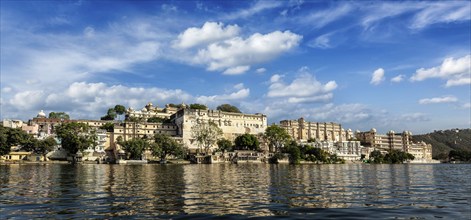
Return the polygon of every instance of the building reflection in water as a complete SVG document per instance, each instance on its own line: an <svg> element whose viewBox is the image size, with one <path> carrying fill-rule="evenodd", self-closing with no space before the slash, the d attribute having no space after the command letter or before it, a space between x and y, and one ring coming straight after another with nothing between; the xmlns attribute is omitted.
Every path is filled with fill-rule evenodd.
<svg viewBox="0 0 471 220"><path fill-rule="evenodd" d="M58 215L64 218L73 218L78 216L85 218L139 217L144 218L159 216L163 217L180 216L191 214L211 214L215 215L236 214L247 216L289 215L294 213L314 211L326 208L363 208L396 209L404 207L410 210L426 210L437 215L444 213L448 216L460 218L463 213L470 213L468 197L471 186L471 176L468 170L453 165L379 165L357 164L331 165L272 165L268 164L156 165L70 165L66 164L30 165L0 165L0 213L7 218L20 218L26 216L33 218Z"/></svg>
<svg viewBox="0 0 471 220"><path fill-rule="evenodd" d="M184 196L185 200L184 212L190 214L200 213L223 214L259 215L272 215L267 206L269 199L265 189L269 186L268 174L266 171L269 165L263 164L243 164L239 165L223 164L215 164L213 165L203 165L185 166L184 174L185 183L186 187Z"/></svg>

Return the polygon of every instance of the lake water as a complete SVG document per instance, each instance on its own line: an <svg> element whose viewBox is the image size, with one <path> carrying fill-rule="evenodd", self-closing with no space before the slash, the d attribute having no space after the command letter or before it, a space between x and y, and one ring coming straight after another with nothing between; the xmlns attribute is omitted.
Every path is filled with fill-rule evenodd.
<svg viewBox="0 0 471 220"><path fill-rule="evenodd" d="M401 165L379 165L357 164L327 165L273 165L267 164L157 165L96 165L40 164L12 165L0 165L0 218L7 218L114 218L146 218L205 219L218 218L241 219L249 217L311 219L315 218L370 219L398 218L403 219L471 219L471 164Z"/></svg>

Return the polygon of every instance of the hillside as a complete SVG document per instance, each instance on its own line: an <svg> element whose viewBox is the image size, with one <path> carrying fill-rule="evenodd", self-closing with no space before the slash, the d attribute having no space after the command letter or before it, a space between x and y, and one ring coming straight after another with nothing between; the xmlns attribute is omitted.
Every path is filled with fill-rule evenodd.
<svg viewBox="0 0 471 220"><path fill-rule="evenodd" d="M466 151L471 152L471 129L452 129L450 130L443 130L435 131L431 133L420 135L413 135L412 139L417 142L419 141L423 141L427 143L432 144L433 158L439 158L437 159L445 158L450 150L462 150Z"/></svg>

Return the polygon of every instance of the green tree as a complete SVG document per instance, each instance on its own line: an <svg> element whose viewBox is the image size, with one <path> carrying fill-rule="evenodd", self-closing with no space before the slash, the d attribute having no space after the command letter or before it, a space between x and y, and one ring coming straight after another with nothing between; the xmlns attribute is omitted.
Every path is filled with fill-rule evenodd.
<svg viewBox="0 0 471 220"><path fill-rule="evenodd" d="M265 130L264 137L267 139L270 150L270 152L279 152L286 142L290 140L290 135L282 128L276 125L271 125Z"/></svg>
<svg viewBox="0 0 471 220"><path fill-rule="evenodd" d="M224 138L217 141L218 148L218 151L225 153L225 152L232 151L233 147L232 143L231 141Z"/></svg>
<svg viewBox="0 0 471 220"><path fill-rule="evenodd" d="M241 111L235 106L228 104L222 104L217 107L217 111L218 110L226 112L230 112L241 113Z"/></svg>
<svg viewBox="0 0 471 220"><path fill-rule="evenodd" d="M118 144L122 146L122 149L126 152L127 156L128 159L135 160L141 160L143 155L144 151L150 147L150 144L145 140L141 138L135 138L130 140L124 141L123 142L121 138L118 142Z"/></svg>
<svg viewBox="0 0 471 220"><path fill-rule="evenodd" d="M0 126L0 155L5 155L9 153L10 153L11 147L14 146L22 146L28 143L32 138L31 136L21 129L15 128L16 129Z"/></svg>
<svg viewBox="0 0 471 220"><path fill-rule="evenodd" d="M210 148L215 145L217 141L220 137L223 134L221 129L214 123L210 122L208 123L204 122L202 123L196 124L196 125L192 127L192 136L196 143L200 148L202 151L203 149L206 154L209 154Z"/></svg>
<svg viewBox="0 0 471 220"><path fill-rule="evenodd" d="M8 135L7 128L6 128L1 125L0 126L0 156L2 156L8 154L10 151L11 146L9 146L8 141Z"/></svg>
<svg viewBox="0 0 471 220"><path fill-rule="evenodd" d="M64 112L50 112L49 114L49 118L57 119L61 119L68 120L70 119L69 115Z"/></svg>
<svg viewBox="0 0 471 220"><path fill-rule="evenodd" d="M295 141L291 141L285 148L285 152L289 154L289 162L292 164L299 164L299 163L301 159L301 152L300 148Z"/></svg>
<svg viewBox="0 0 471 220"><path fill-rule="evenodd" d="M96 145L97 140L97 136L95 130L91 129L86 123L70 122L72 123L63 123L59 125L55 128L57 137L61 140L62 149L63 148L69 152L70 154L75 155L78 151L82 152L89 147Z"/></svg>
<svg viewBox="0 0 471 220"><path fill-rule="evenodd" d="M116 114L121 116L122 115L126 112L126 110L125 106L121 105L115 105L114 110Z"/></svg>
<svg viewBox="0 0 471 220"><path fill-rule="evenodd" d="M207 108L207 106L202 104L194 103L195 104L190 104L190 109L197 109L206 110Z"/></svg>
<svg viewBox="0 0 471 220"><path fill-rule="evenodd" d="M45 139L41 140L40 140L33 138L26 144L25 144L23 149L27 151L31 151L37 154L41 154L46 160L46 154L54 149L54 145L55 147L57 144L56 140L51 136L50 136Z"/></svg>
<svg viewBox="0 0 471 220"><path fill-rule="evenodd" d="M112 120L116 119L117 115L117 113L115 109L116 108L110 108L107 110L107 114L105 116L101 117L101 120Z"/></svg>
<svg viewBox="0 0 471 220"><path fill-rule="evenodd" d="M113 132L114 130L114 123L108 122L106 123L101 126L100 125L100 129L106 130L108 132Z"/></svg>
<svg viewBox="0 0 471 220"><path fill-rule="evenodd" d="M259 150L259 142L256 136L255 136L251 134L244 134L237 137L236 138L234 142L235 142L235 149L238 150Z"/></svg>
<svg viewBox="0 0 471 220"><path fill-rule="evenodd" d="M177 157L181 157L183 153L183 148L181 144L180 144L168 135L166 134L155 134L154 137L154 142L151 146L152 155L159 158L161 162L165 162L167 157L171 155Z"/></svg>
<svg viewBox="0 0 471 220"><path fill-rule="evenodd" d="M384 161L384 157L381 153L380 151L376 150L375 150L371 152L369 156L370 159L369 159L371 163L383 163Z"/></svg>

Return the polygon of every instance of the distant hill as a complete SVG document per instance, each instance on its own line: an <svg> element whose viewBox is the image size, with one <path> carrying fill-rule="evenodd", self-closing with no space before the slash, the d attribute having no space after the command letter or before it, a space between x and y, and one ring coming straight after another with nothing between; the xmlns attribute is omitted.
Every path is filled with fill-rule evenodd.
<svg viewBox="0 0 471 220"><path fill-rule="evenodd" d="M450 150L462 150L466 151L471 152L471 129L453 129L449 130L441 130L435 131L431 133L420 135L413 135L412 138L415 142L423 141L432 145L433 158L441 159L446 157Z"/></svg>

